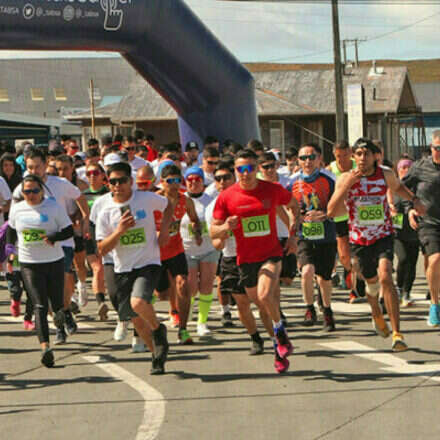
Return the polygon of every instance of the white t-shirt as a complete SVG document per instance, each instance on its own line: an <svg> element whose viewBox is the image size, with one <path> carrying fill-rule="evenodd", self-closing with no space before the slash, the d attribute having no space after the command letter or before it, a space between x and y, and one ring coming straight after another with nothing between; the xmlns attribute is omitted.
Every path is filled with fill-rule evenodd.
<svg viewBox="0 0 440 440"><path fill-rule="evenodd" d="M225 245L222 251L224 257L228 258L232 257L236 257L236 242L235 238L232 233L230 237L225 241ZM215 206L217 197L207 206L205 213L205 218L209 229L212 223L213 219L213 213Z"/></svg>
<svg viewBox="0 0 440 440"><path fill-rule="evenodd" d="M187 214L184 215L181 221L180 230L183 242L184 250L187 255L195 257L209 253L215 249L209 236L209 233L205 217L205 211L207 207L213 200L210 196L204 193L199 198L191 198L187 192L186 195L193 200L198 217L201 225L202 235L202 243L199 247L196 242L195 237L192 231L192 222Z"/></svg>
<svg viewBox="0 0 440 440"><path fill-rule="evenodd" d="M214 175L213 173L209 173L205 171L204 172L204 183L206 187L207 187L214 183L215 179L214 180Z"/></svg>
<svg viewBox="0 0 440 440"><path fill-rule="evenodd" d="M219 194L218 190L217 190L215 182L213 182L205 189L205 193L211 197L214 198L216 198Z"/></svg>
<svg viewBox="0 0 440 440"><path fill-rule="evenodd" d="M68 215L69 209L69 202L71 204L81 196L81 190L66 179L51 175L47 175L47 179L44 185L45 196L50 199L54 199L57 203L63 207ZM22 199L21 189L22 191L22 184L19 184L13 192L13 199ZM62 242L61 245L67 247L74 247L74 243L73 238Z"/></svg>
<svg viewBox="0 0 440 440"><path fill-rule="evenodd" d="M86 174L86 166L82 166L82 167L76 169L76 173L78 178L81 180L82 180L88 184L89 184L89 181Z"/></svg>
<svg viewBox="0 0 440 440"><path fill-rule="evenodd" d="M60 242L55 242L53 247L47 244L40 238L40 234L49 235L60 231L72 224L64 208L53 199L45 198L39 205L31 206L25 201L14 203L9 214L9 225L17 231L18 239L18 258L21 263L45 263L57 261L64 257L64 253Z"/></svg>
<svg viewBox="0 0 440 440"><path fill-rule="evenodd" d="M121 208L124 206L129 206L135 220L136 225L121 236L117 245L113 250L113 255L116 273L128 272L149 265L155 264L160 265L160 250L158 245L154 217L154 211L164 212L169 202L166 198L150 192L134 191L131 198L126 203L117 203L111 198L106 198L104 202L100 205L100 209L96 219L96 237L97 241L105 239L115 231L119 223L121 216Z"/></svg>
<svg viewBox="0 0 440 440"><path fill-rule="evenodd" d="M112 200L112 195L110 192L103 195L95 200L90 211L90 217L89 217L91 222L96 225L98 213L101 211L102 206ZM103 264L113 264L114 260L112 254L113 250L102 257Z"/></svg>
<svg viewBox="0 0 440 440"><path fill-rule="evenodd" d="M129 163L131 167L134 172L138 172L136 171L144 166L149 165L151 166L151 163L142 158L138 156L135 156L133 160L130 162Z"/></svg>
<svg viewBox="0 0 440 440"><path fill-rule="evenodd" d="M4 178L0 176L0 205L2 205L2 207L5 202L10 201L12 196L11 193L10 189L7 183ZM0 212L0 226L3 225L4 221L4 217L3 212Z"/></svg>

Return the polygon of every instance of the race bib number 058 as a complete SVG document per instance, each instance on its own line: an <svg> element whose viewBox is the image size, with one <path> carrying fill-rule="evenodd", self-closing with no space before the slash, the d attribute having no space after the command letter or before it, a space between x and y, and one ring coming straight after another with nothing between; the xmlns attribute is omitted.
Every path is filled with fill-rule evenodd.
<svg viewBox="0 0 440 440"><path fill-rule="evenodd" d="M42 236L46 235L46 231L41 229L27 229L22 231L23 240L25 245L28 246L37 245L35 244L40 244L44 241L43 240Z"/></svg>
<svg viewBox="0 0 440 440"><path fill-rule="evenodd" d="M357 207L358 220L360 225L368 226L371 225L380 225L384 223L385 218L383 205L361 205Z"/></svg>
<svg viewBox="0 0 440 440"><path fill-rule="evenodd" d="M132 247L141 246L145 244L146 242L145 232L144 228L134 228L136 229L131 229L125 232L120 238L120 242L121 246L127 247L128 246Z"/></svg>
<svg viewBox="0 0 440 440"><path fill-rule="evenodd" d="M268 215L264 215L260 216L248 217L241 219L244 237L256 237L265 236L270 234L270 230L269 217Z"/></svg>
<svg viewBox="0 0 440 440"><path fill-rule="evenodd" d="M322 240L325 238L325 234L324 223L322 222L313 222L311 223L303 223L302 228L302 233L305 239L310 240Z"/></svg>

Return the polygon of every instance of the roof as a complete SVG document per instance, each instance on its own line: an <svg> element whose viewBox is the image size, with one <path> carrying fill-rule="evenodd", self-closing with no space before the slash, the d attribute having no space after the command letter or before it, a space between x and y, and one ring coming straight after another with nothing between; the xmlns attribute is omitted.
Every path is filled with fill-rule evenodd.
<svg viewBox="0 0 440 440"><path fill-rule="evenodd" d="M413 87L418 101L422 108L424 113L436 112L440 112L440 82L433 82L427 83L414 84Z"/></svg>
<svg viewBox="0 0 440 440"><path fill-rule="evenodd" d="M253 74L255 79L257 108L259 116L270 115L322 115L335 114L334 72L330 70L301 70L297 71L279 71L257 72ZM417 104L411 88L406 67L388 67L384 69L377 69L383 73L376 73L370 68L364 68L354 69L351 75L344 75L344 84L351 83L361 83L365 86L366 112L373 114L396 113L402 110L413 111ZM173 120L177 118L176 112L153 88L140 77L136 77L130 85L129 92L121 101L112 118L115 123L151 120ZM402 108L401 102L405 104L406 108ZM406 99L402 101L404 91Z"/></svg>
<svg viewBox="0 0 440 440"><path fill-rule="evenodd" d="M137 75L136 71L122 58L55 58L53 59L10 59L0 60L0 89L7 89L8 102L0 102L0 112L21 114L41 117L56 118L60 117L63 107L76 108L88 108L90 104L89 92L90 80L93 79L95 92L95 96L99 94L101 99L95 99L95 105L99 106L104 97L124 96L128 91L129 85ZM31 97L31 88L39 89L45 99L40 101L33 101ZM62 100L55 100L55 88L59 89L59 97L66 97Z"/></svg>
<svg viewBox="0 0 440 440"><path fill-rule="evenodd" d="M59 127L66 122L59 118L58 119L54 118L43 118L18 114L13 114L0 112L0 120L3 121L14 122L32 125L51 127L52 126Z"/></svg>

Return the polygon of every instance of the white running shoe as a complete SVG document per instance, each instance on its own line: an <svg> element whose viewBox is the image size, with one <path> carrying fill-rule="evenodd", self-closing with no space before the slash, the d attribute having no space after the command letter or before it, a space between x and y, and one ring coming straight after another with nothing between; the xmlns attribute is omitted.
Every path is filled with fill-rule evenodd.
<svg viewBox="0 0 440 440"><path fill-rule="evenodd" d="M115 329L113 339L116 341L122 341L126 338L128 330L129 321L119 321L118 319L117 325Z"/></svg>
<svg viewBox="0 0 440 440"><path fill-rule="evenodd" d="M139 353L146 352L147 350L147 349L141 338L133 336L132 341L132 352L135 353Z"/></svg>
<svg viewBox="0 0 440 440"><path fill-rule="evenodd" d="M197 326L197 335L198 335L200 339L210 339L211 337L211 332L207 326L207 324L205 323L198 323Z"/></svg>
<svg viewBox="0 0 440 440"><path fill-rule="evenodd" d="M87 285L79 280L78 281L76 285L76 286L78 293L78 303L80 307L85 307L88 303L88 298Z"/></svg>

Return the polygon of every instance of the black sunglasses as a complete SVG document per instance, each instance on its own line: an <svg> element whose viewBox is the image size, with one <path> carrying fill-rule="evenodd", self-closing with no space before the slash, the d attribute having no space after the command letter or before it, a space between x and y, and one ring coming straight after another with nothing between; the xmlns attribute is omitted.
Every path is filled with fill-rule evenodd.
<svg viewBox="0 0 440 440"><path fill-rule="evenodd" d="M274 169L276 165L275 163L268 163L270 164L261 165L261 167L265 170Z"/></svg>
<svg viewBox="0 0 440 440"><path fill-rule="evenodd" d="M224 175L219 175L214 177L215 181L218 182L230 180L232 177L232 175L230 174L222 174Z"/></svg>
<svg viewBox="0 0 440 440"><path fill-rule="evenodd" d="M307 161L305 160L310 159L312 161L316 159L317 155L315 154L311 154L309 155L305 155L299 156L299 159L302 161Z"/></svg>
<svg viewBox="0 0 440 440"><path fill-rule="evenodd" d="M113 178L109 179L109 181L110 185L115 186L118 184L123 185L121 184L125 184L129 182L129 177L125 176L118 178Z"/></svg>
<svg viewBox="0 0 440 440"><path fill-rule="evenodd" d="M28 195L31 194L37 194L41 192L41 189L39 188L36 188L32 189L23 189L22 191L23 193Z"/></svg>

